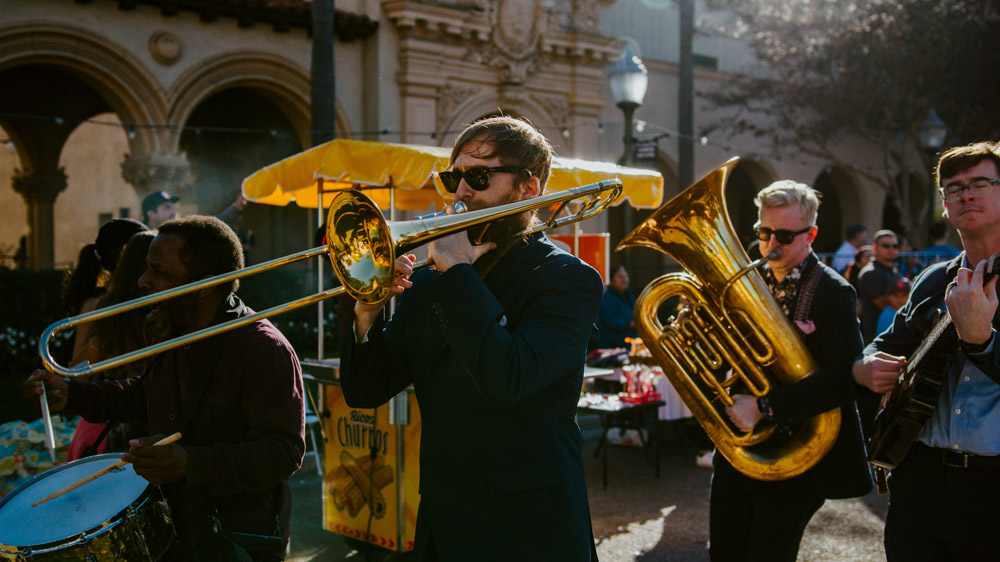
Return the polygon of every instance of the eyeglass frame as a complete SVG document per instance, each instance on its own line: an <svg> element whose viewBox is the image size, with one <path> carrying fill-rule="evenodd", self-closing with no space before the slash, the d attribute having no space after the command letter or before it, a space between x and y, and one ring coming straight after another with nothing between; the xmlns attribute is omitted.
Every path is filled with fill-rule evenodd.
<svg viewBox="0 0 1000 562"><path fill-rule="evenodd" d="M768 227L762 227L759 222L754 225L753 230L758 241L762 242L766 242L770 240L772 236L782 245L788 245L793 243L796 237L813 229L815 225L808 226L803 229L798 231L794 231L783 229L772 229ZM766 238L761 238L761 233L766 234Z"/></svg>
<svg viewBox="0 0 1000 562"><path fill-rule="evenodd" d="M469 187L476 191L486 191L490 186L490 173L526 173L530 179L532 172L525 168L518 166L477 166L471 167L463 171L453 170L449 170L436 173L446 191L452 194L456 193L461 182L464 179ZM472 174L484 173L485 181L475 180L471 181L467 174ZM453 182L453 186L448 185Z"/></svg>
<svg viewBox="0 0 1000 562"><path fill-rule="evenodd" d="M948 202L955 202L959 201L967 189L975 197L983 197L990 193L995 185L1000 184L1000 179L982 177L965 184L954 182L938 188L939 194L943 201ZM973 184L988 182L988 187L975 188ZM956 188L960 190L949 195L948 191Z"/></svg>

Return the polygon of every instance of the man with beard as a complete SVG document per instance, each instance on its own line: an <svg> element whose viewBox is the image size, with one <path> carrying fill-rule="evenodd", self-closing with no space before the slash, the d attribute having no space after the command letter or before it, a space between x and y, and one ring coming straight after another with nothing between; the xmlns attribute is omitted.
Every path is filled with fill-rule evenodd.
<svg viewBox="0 0 1000 562"><path fill-rule="evenodd" d="M283 560L289 533L291 499L288 478L300 466L304 451L304 400L300 366L288 341L268 320L261 320L152 357L141 376L120 380L89 381L64 379L52 373L37 370L22 386L24 397L37 400L44 380L51 410L79 414L90 422L145 420L152 436L131 440L129 453L121 455L148 482L160 485L168 502L178 536L164 559L172 561L205 560ZM144 294L160 292L201 279L243 268L241 245L231 229L215 217L189 216L162 224L147 253L147 269L137 283ZM157 304L149 314L149 322L157 325L166 339L253 313L234 294L239 284L236 280ZM183 435L178 443L162 446L152 444L175 431Z"/></svg>
<svg viewBox="0 0 1000 562"><path fill-rule="evenodd" d="M575 418L587 345L601 300L602 282L595 270L553 245L544 235L519 236L535 217L529 212L495 221L478 247L463 231L430 243L429 254L435 265L412 274L414 255L397 258L394 293L401 293L394 315L385 323L379 306L356 304L354 329L342 342L341 380L345 397L351 407L378 407L412 384L421 410L420 501L415 539L416 560L553 560L584 561L596 559L581 454L582 439ZM541 194L550 173L551 146L529 123L506 116L477 121L462 132L451 153L450 170L438 174L445 188L473 210L534 198Z"/></svg>

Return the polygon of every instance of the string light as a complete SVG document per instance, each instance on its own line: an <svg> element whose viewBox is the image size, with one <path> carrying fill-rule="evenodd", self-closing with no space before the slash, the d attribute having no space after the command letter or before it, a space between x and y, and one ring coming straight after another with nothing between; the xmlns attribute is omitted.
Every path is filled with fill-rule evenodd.
<svg viewBox="0 0 1000 562"><path fill-rule="evenodd" d="M178 125L135 123L125 123L95 119L70 119L57 116L43 116L0 112L0 117L15 119L46 120L54 122L60 126L68 122L72 124L89 124L122 127L130 140L135 138L137 128L191 132L197 135L206 133L243 134L256 134L276 137L283 133L308 136L320 131L305 130L285 131L269 128L225 127L197 125ZM730 144L713 141L706 135L688 135L642 120L635 120L635 131L640 134L649 129L657 134L639 140L654 141L670 137L697 142L702 147L717 149L731 155L734 150L740 153L749 153L753 159L759 161L765 159L781 163L782 155L778 153L763 154L753 151L753 148L739 149ZM413 131L394 131L384 128L380 130L351 132L351 138L366 138L375 136L404 135L425 135L433 141L460 133L462 130L431 131L427 132ZM823 167L828 172L832 169L828 160L817 159L813 160L802 159L797 162L804 168L813 167ZM591 124L575 125L559 125L549 124L548 127L557 127L564 138L569 138L576 127L595 127ZM607 123L601 119L596 119L596 133L601 134L605 133ZM15 145L8 138L6 145L9 152L16 153ZM888 171L880 167L868 165L864 168L871 172L877 170ZM852 163L847 165L852 171L860 168Z"/></svg>

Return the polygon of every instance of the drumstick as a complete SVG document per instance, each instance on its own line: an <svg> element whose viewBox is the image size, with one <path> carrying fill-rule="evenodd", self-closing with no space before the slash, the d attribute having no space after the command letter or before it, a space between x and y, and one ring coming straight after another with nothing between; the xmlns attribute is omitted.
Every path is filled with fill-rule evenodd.
<svg viewBox="0 0 1000 562"><path fill-rule="evenodd" d="M54 434L50 410L47 401L47 396L44 381L41 382L42 393L40 398L43 423L45 432L45 436L52 463L56 464L55 441Z"/></svg>
<svg viewBox="0 0 1000 562"><path fill-rule="evenodd" d="M64 494L88 483L121 467L125 466L128 462L120 460L106 467L73 483L72 483L36 502L31 505L32 508L49 501ZM153 446L161 446L170 444L180 439L182 435L178 432L164 438L153 444Z"/></svg>

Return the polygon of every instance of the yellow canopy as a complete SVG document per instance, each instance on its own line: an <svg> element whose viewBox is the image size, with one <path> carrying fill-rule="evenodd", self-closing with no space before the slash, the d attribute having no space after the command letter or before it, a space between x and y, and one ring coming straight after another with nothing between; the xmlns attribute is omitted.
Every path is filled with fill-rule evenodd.
<svg viewBox="0 0 1000 562"><path fill-rule="evenodd" d="M243 192L248 201L283 206L293 201L300 207L316 208L318 202L317 179L324 178L324 207L329 205L333 198L331 191L362 188L382 210L390 205L390 189L395 188L395 207L404 210L426 210L432 203L437 209L452 199L436 179L434 172L447 169L451 148L337 139L292 156L259 170L243 181ZM614 164L555 157L547 189L551 192L619 177L624 183L624 194L634 207L655 208L660 204L663 188L663 177L656 171L621 167Z"/></svg>

